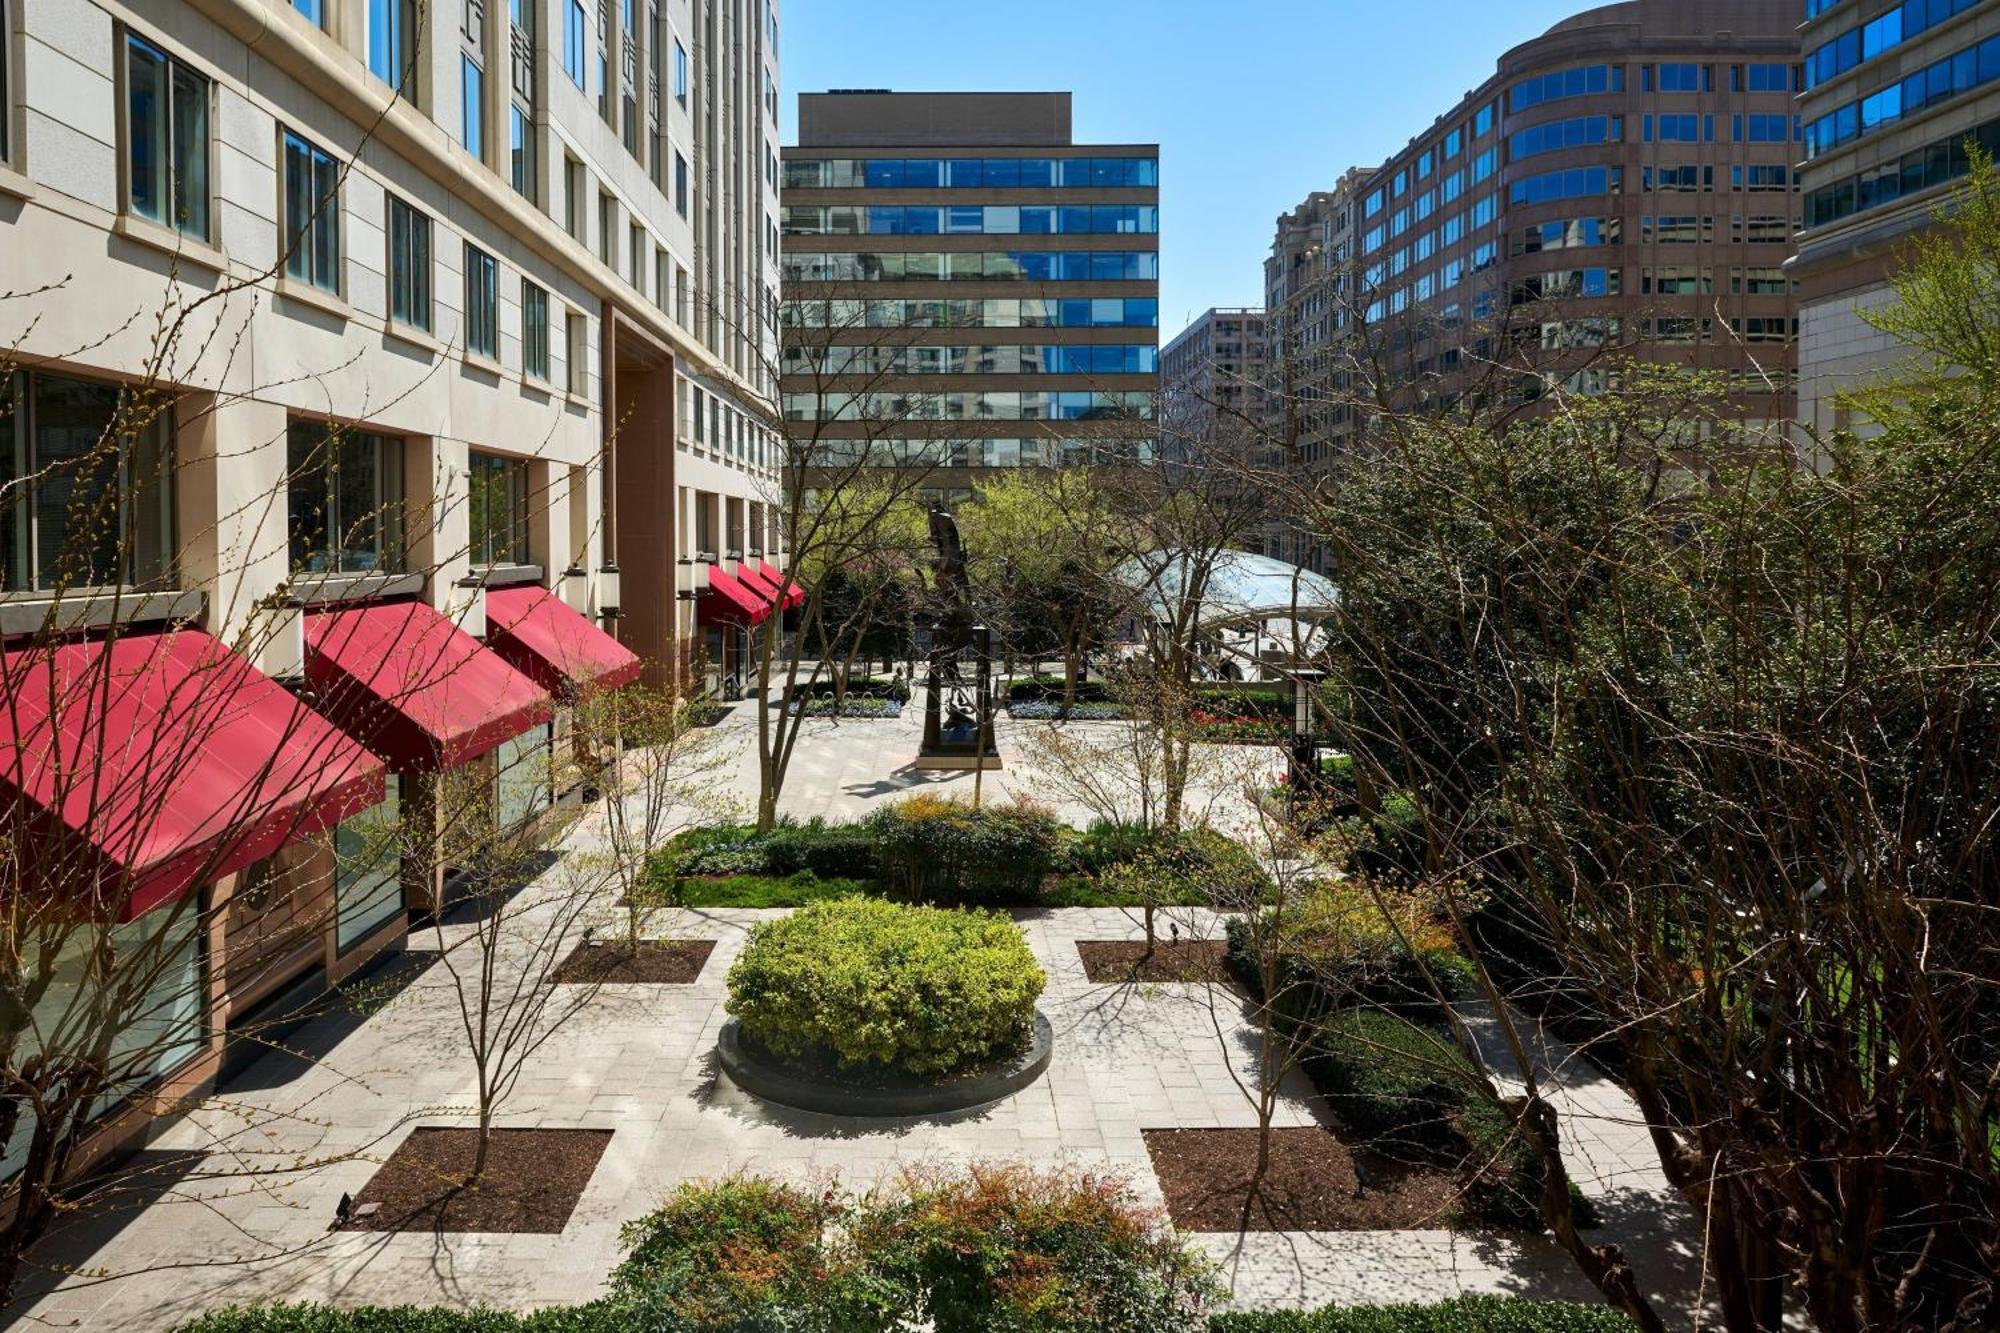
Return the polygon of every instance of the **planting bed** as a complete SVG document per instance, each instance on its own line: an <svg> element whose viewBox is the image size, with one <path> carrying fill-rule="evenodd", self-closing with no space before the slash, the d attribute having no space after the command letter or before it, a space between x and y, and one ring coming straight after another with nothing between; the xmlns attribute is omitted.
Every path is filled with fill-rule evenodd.
<svg viewBox="0 0 2000 1333"><path fill-rule="evenodd" d="M1145 941L1081 941L1076 945L1089 981L1100 984L1120 984L1136 982L1234 984L1226 963L1227 941L1161 939L1149 947Z"/></svg>
<svg viewBox="0 0 2000 1333"><path fill-rule="evenodd" d="M714 940L643 940L636 956L623 939L582 943L557 967L551 979L556 984L693 984L716 946Z"/></svg>
<svg viewBox="0 0 2000 1333"><path fill-rule="evenodd" d="M460 1233L556 1233L562 1231L611 1138L611 1131L575 1129L495 1129L484 1174L477 1183L465 1183L478 1147L476 1129L421 1126L413 1130L356 1197L353 1215L341 1230Z"/></svg>
<svg viewBox="0 0 2000 1333"><path fill-rule="evenodd" d="M1174 1224L1195 1231L1312 1231L1434 1229L1449 1227L1458 1205L1457 1181L1451 1171L1392 1162L1369 1153L1355 1154L1327 1128L1275 1128L1270 1163L1260 1185L1252 1189L1261 1133L1256 1129L1145 1130L1144 1139Z"/></svg>

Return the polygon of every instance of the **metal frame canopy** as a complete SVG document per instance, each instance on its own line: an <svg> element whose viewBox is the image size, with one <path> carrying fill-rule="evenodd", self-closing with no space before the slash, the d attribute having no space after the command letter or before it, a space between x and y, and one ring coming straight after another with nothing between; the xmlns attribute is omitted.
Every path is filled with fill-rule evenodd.
<svg viewBox="0 0 2000 1333"><path fill-rule="evenodd" d="M1323 576L1283 561L1245 551L1223 550L1209 560L1205 584L1201 590L1198 618L1200 627L1210 629L1277 618L1308 622L1333 615L1339 608L1339 593L1334 584ZM1159 551L1135 557L1118 566L1111 575L1115 581L1141 595L1155 619L1170 620L1183 601L1193 565L1205 557L1186 551Z"/></svg>

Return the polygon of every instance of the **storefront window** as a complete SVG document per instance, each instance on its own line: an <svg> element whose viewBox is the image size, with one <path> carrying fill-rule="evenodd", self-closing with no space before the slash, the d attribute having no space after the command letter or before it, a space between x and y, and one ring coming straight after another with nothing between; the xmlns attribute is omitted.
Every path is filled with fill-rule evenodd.
<svg viewBox="0 0 2000 1333"><path fill-rule="evenodd" d="M294 570L312 573L401 572L403 565L403 448L401 440L320 423L293 421L288 434L290 552Z"/></svg>
<svg viewBox="0 0 2000 1333"><path fill-rule="evenodd" d="M204 1047L206 1009L200 936L201 915L190 900L123 925L78 924L66 939L49 942L57 951L52 981L32 1007L29 1024L11 1056L17 1068L35 1051L88 1053L110 1032L109 1078L90 1116L102 1116L196 1057ZM34 1131L32 1113L24 1110L0 1161L0 1179L14 1175L24 1164ZM105 943L111 960L105 973L95 972Z"/></svg>
<svg viewBox="0 0 2000 1333"><path fill-rule="evenodd" d="M369 937L404 909L401 885L400 778L390 774L385 802L339 824L335 834L337 949L343 952Z"/></svg>
<svg viewBox="0 0 2000 1333"><path fill-rule="evenodd" d="M0 491L0 587L7 591L70 589L97 586L157 586L167 582L173 547L172 457L170 416L157 401L112 387L40 373L0 376L0 472L13 484Z"/></svg>
<svg viewBox="0 0 2000 1333"><path fill-rule="evenodd" d="M529 563L528 518L528 467L526 461L471 450L469 457L470 486L469 491L470 562L475 566Z"/></svg>
<svg viewBox="0 0 2000 1333"><path fill-rule="evenodd" d="M499 826L503 831L516 828L549 806L552 781L549 727L542 725L503 743L498 753L498 808Z"/></svg>

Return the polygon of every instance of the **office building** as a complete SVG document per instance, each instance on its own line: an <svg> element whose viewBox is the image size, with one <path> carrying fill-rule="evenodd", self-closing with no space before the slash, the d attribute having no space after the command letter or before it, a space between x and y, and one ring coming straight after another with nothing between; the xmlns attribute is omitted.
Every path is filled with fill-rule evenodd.
<svg viewBox="0 0 2000 1333"><path fill-rule="evenodd" d="M1148 454L1153 445L1158 346L1158 151L1151 144L1078 144L1073 139L1068 93L900 93L868 91L802 95L797 145L784 153L785 416L815 451L805 484L862 459L872 466L922 469L921 489L945 499L964 497L993 469L1126 460Z"/></svg>
<svg viewBox="0 0 2000 1333"><path fill-rule="evenodd" d="M1354 414L1344 399L1353 377L1337 363L1352 319L1356 278L1353 264L1358 186L1367 173L1356 170L1348 172L1331 191L1314 191L1298 207L1278 218L1272 248L1264 267L1272 429L1297 465L1310 466L1345 444Z"/></svg>
<svg viewBox="0 0 2000 1333"><path fill-rule="evenodd" d="M1843 391L1893 373L1909 350L1868 325L1860 313L1893 301L1888 280L1911 241L1932 225L1936 208L1969 167L1968 142L2000 155L2000 0L1804 0L1803 226L1792 271L1800 286L1800 418L1809 429L1825 434L1852 425L1837 400Z"/></svg>
<svg viewBox="0 0 2000 1333"><path fill-rule="evenodd" d="M188 931L184 976L163 978L200 1002L165 1006L186 1033L155 1066L120 1073L168 1100L213 1078L241 1032L355 972L441 899L441 876L405 862L356 871L332 852L389 820L422 829L448 779L482 792L494 827L518 826L554 800L565 710L583 691L635 678L685 682L705 629L735 632L770 615L776 590L733 598L683 555L775 559L766 506L776 489L775 364L778 14L775 3L402 0L178 0L142 6L0 0L0 293L0 338L13 352L0 392L7 502L0 512L0 623L10 696L0 735L0 838L14 850L1 893L35 895L39 870L81 856L103 870L95 905L130 932ZM143 788L164 804L157 827L70 826L64 786L78 777ZM45 682L95 664L116 668L119 690L67 697L51 718ZM215 734L196 737L159 700L212 697ZM46 762L49 733L83 737L61 773ZM119 1106L93 1142L108 1147L133 1127ZM338 763L309 763L301 736Z"/></svg>
<svg viewBox="0 0 2000 1333"><path fill-rule="evenodd" d="M1178 428L1228 430L1247 428L1262 433L1270 413L1268 332L1266 312L1260 308L1213 308L1203 313L1160 351L1162 410Z"/></svg>
<svg viewBox="0 0 2000 1333"><path fill-rule="evenodd" d="M1495 72L1383 165L1353 178L1353 294L1343 296L1345 325L1324 330L1335 345L1361 338L1370 350L1342 372L1368 377L1342 396L1367 404L1379 389L1393 402L1435 409L1531 412L1556 389L1592 396L1616 391L1621 361L1637 359L1714 372L1728 387L1723 430L1789 421L1794 408L1796 305L1786 263L1799 212L1798 131L1793 98L1800 79L1797 0L1629 0L1578 14L1500 57ZM1279 250L1301 255L1295 220L1281 227ZM1275 253L1266 276L1287 282L1294 258ZM1284 339L1320 326L1316 315L1288 324Z"/></svg>

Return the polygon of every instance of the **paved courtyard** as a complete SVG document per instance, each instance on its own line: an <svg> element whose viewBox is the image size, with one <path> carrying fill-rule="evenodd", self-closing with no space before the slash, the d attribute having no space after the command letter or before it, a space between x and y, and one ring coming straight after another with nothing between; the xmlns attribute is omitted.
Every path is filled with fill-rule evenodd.
<svg viewBox="0 0 2000 1333"><path fill-rule="evenodd" d="M590 1299L619 1257L618 1230L687 1179L745 1172L866 1187L910 1164L1013 1158L1121 1170L1149 1202L1160 1198L1141 1135L1148 1128L1254 1127L1256 1114L1230 1072L1251 1076L1256 1036L1228 992L1192 985L1105 986L1086 981L1075 942L1141 936L1136 916L1112 909L1030 913L1021 923L1050 980L1042 1005L1056 1032L1055 1056L1044 1078L1006 1102L950 1117L872 1123L784 1111L751 1099L716 1072L712 1046L724 1018L725 976L751 925L774 912L686 911L654 932L715 939L718 946L694 986L610 986L551 1041L502 1112L502 1125L611 1129L611 1142L562 1235L328 1234L337 1199L360 1188L414 1125L464 1123L474 1087L451 985L436 966L364 1017L329 1015L294 1038L312 1059L273 1053L238 1077L221 1099L169 1128L160 1147L184 1150L220 1142L215 1162L253 1161L267 1170L254 1181L186 1179L143 1208L79 1222L39 1256L77 1274L37 1294L22 1315L54 1327L154 1330L223 1303L285 1299L526 1307ZM1473 1290L1588 1299L1591 1293L1550 1241L1434 1231L1204 1235L1240 1305L1264 1307L1439 1297ZM1681 1210L1667 1203L1634 1110L1612 1084L1551 1048L1546 1059L1560 1066L1572 1169L1647 1276L1690 1282ZM821 725L801 744L788 811L846 815L918 784L889 761L910 745L909 723ZM1299 1082L1280 1108L1281 1125L1313 1124L1311 1089ZM1033 772L1017 765L1000 778L999 788L1035 791ZM413 950L435 946L427 930L411 938Z"/></svg>

